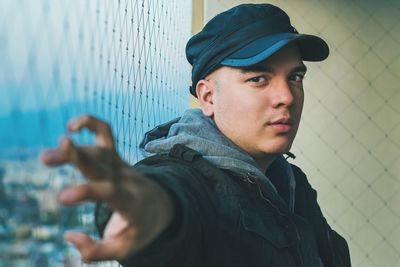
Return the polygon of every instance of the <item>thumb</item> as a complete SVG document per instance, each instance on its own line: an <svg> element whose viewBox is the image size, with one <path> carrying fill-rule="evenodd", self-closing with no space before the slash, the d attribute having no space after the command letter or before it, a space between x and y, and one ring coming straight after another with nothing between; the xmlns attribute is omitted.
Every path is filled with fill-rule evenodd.
<svg viewBox="0 0 400 267"><path fill-rule="evenodd" d="M107 260L118 258L118 252L115 246L111 246L113 245L109 242L105 242L99 241L94 240L87 235L82 233L69 231L64 234L65 240L71 243L75 246L80 253L81 257L84 262L98 261L102 261Z"/></svg>

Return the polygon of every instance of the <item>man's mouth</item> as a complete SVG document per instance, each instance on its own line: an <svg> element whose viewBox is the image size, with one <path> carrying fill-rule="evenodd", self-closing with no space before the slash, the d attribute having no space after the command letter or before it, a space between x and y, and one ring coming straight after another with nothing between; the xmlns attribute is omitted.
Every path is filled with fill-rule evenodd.
<svg viewBox="0 0 400 267"><path fill-rule="evenodd" d="M279 133L284 133L288 132L292 129L293 125L292 120L291 122L290 118L284 118L277 120L273 121L270 123L268 125L273 128L273 129Z"/></svg>

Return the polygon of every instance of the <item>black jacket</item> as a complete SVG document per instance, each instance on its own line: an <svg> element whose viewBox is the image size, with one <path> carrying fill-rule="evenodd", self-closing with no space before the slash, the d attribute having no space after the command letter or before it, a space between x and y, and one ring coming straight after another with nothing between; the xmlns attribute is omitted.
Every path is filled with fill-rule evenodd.
<svg viewBox="0 0 400 267"><path fill-rule="evenodd" d="M316 192L311 187L302 171L292 165L296 181L295 200L295 213L288 210L289 194L284 179L279 179L281 170L272 164L268 170L267 175L274 184L279 194L273 193L270 187L254 180L250 175L240 177L234 173L219 169L204 159L196 152L182 145L175 145L168 154L157 155L145 159L134 165L137 170L158 183L169 192L174 201L176 213L175 219L169 228L147 247L132 257L122 262L123 266L163 266L167 267L221 266L240 267L244 266L265 267L347 267L351 266L348 247L345 240L330 228L323 216L316 200ZM101 233L108 217L101 204L97 210L96 221Z"/></svg>

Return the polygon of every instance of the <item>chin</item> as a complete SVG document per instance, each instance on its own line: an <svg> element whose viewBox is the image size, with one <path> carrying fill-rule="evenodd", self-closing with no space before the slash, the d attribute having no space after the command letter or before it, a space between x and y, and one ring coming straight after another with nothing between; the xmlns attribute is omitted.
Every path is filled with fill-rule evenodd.
<svg viewBox="0 0 400 267"><path fill-rule="evenodd" d="M289 152L292 146L292 142L281 142L283 143L274 142L274 144L270 144L262 150L265 154L276 154L274 155L283 154Z"/></svg>

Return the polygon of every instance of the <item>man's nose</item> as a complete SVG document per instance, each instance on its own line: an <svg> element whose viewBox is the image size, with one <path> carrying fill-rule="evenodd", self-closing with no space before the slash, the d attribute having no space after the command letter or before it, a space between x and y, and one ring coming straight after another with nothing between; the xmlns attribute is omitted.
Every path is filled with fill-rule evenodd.
<svg viewBox="0 0 400 267"><path fill-rule="evenodd" d="M291 106L294 100L294 97L292 89L289 84L289 83L285 77L285 79L281 79L277 80L273 91L273 99L272 99L274 108L275 107L285 106L287 107Z"/></svg>

